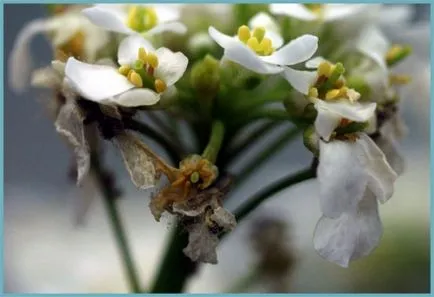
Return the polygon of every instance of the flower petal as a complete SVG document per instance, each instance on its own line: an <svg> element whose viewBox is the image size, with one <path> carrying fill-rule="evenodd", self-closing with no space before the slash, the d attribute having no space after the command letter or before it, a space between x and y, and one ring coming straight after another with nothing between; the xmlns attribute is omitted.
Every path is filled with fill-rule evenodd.
<svg viewBox="0 0 434 297"><path fill-rule="evenodd" d="M318 221L314 235L314 246L319 255L328 261L333 262L343 267L348 267L350 261L369 255L378 245L382 236L383 230L382 224L378 212L378 205L373 194L367 191L364 197L359 204L357 213L345 213L337 219L331 219L324 216Z"/></svg>
<svg viewBox="0 0 434 297"><path fill-rule="evenodd" d="M129 107L144 106L148 106L156 104L160 99L160 95L153 91L149 89L141 88L136 88L123 93L116 97L111 100L117 104L123 106Z"/></svg>
<svg viewBox="0 0 434 297"><path fill-rule="evenodd" d="M305 63L305 67L308 68L313 69L317 69L321 63L327 61L327 60L320 56L313 58L309 60Z"/></svg>
<svg viewBox="0 0 434 297"><path fill-rule="evenodd" d="M278 33L276 32L270 31L266 31L265 36L265 37L270 39L272 44L273 49L277 49L281 47L283 45L284 41L283 37Z"/></svg>
<svg viewBox="0 0 434 297"><path fill-rule="evenodd" d="M156 4L151 6L154 8L158 18L158 22L161 23L171 22L180 19L180 11L175 5L171 4L172 5L164 4Z"/></svg>
<svg viewBox="0 0 434 297"><path fill-rule="evenodd" d="M308 9L302 4L272 4L271 3L270 8L271 13L280 15L284 15L298 19L306 21L310 21L315 20L319 17L318 16Z"/></svg>
<svg viewBox="0 0 434 297"><path fill-rule="evenodd" d="M127 17L126 13L117 6L103 5L98 5L82 10L82 13L87 16L92 23L108 30L120 33L129 34L136 34L136 32L128 27L126 24Z"/></svg>
<svg viewBox="0 0 434 297"><path fill-rule="evenodd" d="M165 32L170 32L180 34L184 34L187 32L187 28L183 23L179 22L172 22L168 23L162 23L157 25L151 29L146 32L146 34L150 36L158 34Z"/></svg>
<svg viewBox="0 0 434 297"><path fill-rule="evenodd" d="M280 33L280 28L277 22L268 14L263 12L259 12L249 20L248 25L249 28L253 29L256 27L264 27L267 31L271 31L276 33Z"/></svg>
<svg viewBox="0 0 434 297"><path fill-rule="evenodd" d="M305 34L291 41L287 44L269 56L262 57L262 60L266 62L278 65L292 65L308 60L316 51L318 47L318 37L309 34Z"/></svg>
<svg viewBox="0 0 434 297"><path fill-rule="evenodd" d="M366 157L359 166L363 166L367 170L368 176L368 186L375 195L378 200L382 203L384 203L393 195L394 189L394 183L398 176L388 163L384 154L369 136L364 133L360 133L358 142L362 147Z"/></svg>
<svg viewBox="0 0 434 297"><path fill-rule="evenodd" d="M310 87L314 82L317 76L316 71L303 71L295 70L289 67L284 67L283 66L284 70L282 73L283 76L293 87L295 89L301 93L307 95Z"/></svg>
<svg viewBox="0 0 434 297"><path fill-rule="evenodd" d="M109 66L101 65L94 65L81 62L71 57L70 57L66 63L65 74L68 79L71 83L73 88L85 98L92 101L102 101L134 88L134 85L129 82L126 77L122 75L115 69Z"/></svg>
<svg viewBox="0 0 434 297"><path fill-rule="evenodd" d="M344 212L355 211L359 202L363 197L367 184L367 180L364 167L360 166L359 158L360 151L359 144L347 141L334 140L328 143L320 140L320 147L319 164L317 170L317 175L320 186L320 199L321 209L324 215L331 218L337 218Z"/></svg>
<svg viewBox="0 0 434 297"><path fill-rule="evenodd" d="M139 35L132 35L123 39L120 44L118 50L118 61L119 65L129 65L138 59L138 52L139 48L144 47L147 52L149 51L153 52L155 50L149 41L148 41Z"/></svg>
<svg viewBox="0 0 434 297"><path fill-rule="evenodd" d="M326 4L324 11L324 20L327 21L334 21L346 18L349 18L354 15L368 8L368 5L364 4Z"/></svg>
<svg viewBox="0 0 434 297"><path fill-rule="evenodd" d="M360 122L364 122L369 120L374 114L376 107L376 103L361 103L357 102L351 103L346 99L333 101L325 101L317 99L314 99L315 106L317 110L322 109L336 114L343 118L353 121Z"/></svg>
<svg viewBox="0 0 434 297"><path fill-rule="evenodd" d="M395 172L400 175L404 172L405 168L405 161L403 157L399 152L397 142L392 139L386 135L380 134L375 140L375 142L384 154L386 157L387 161Z"/></svg>
<svg viewBox="0 0 434 297"><path fill-rule="evenodd" d="M168 87L176 83L182 76L185 72L188 64L188 59L183 53L179 52L174 53L166 48L160 48L155 52L159 61L159 66L155 69L155 77L161 79L165 82Z"/></svg>
<svg viewBox="0 0 434 297"><path fill-rule="evenodd" d="M337 127L341 121L341 117L335 113L329 111L329 110L325 109L315 106L318 113L314 123L316 133L323 139L328 142L333 132Z"/></svg>
<svg viewBox="0 0 434 297"><path fill-rule="evenodd" d="M213 27L211 25L208 30L209 34L214 41L218 44L224 49L225 49L234 45L234 43L241 42L234 37L222 33Z"/></svg>
<svg viewBox="0 0 434 297"><path fill-rule="evenodd" d="M363 30L356 44L356 48L361 52L375 61L385 74L386 76L388 71L387 66L385 62L385 56L390 46L390 43L378 28L374 26L370 26Z"/></svg>

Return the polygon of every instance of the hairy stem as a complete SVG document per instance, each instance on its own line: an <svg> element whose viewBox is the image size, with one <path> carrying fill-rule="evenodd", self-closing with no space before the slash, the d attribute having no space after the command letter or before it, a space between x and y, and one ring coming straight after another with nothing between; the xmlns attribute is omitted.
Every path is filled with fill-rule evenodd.
<svg viewBox="0 0 434 297"><path fill-rule="evenodd" d="M97 156L92 156L92 169L95 174L98 185L102 193L104 203L110 223L122 261L127 278L129 283L130 291L134 293L139 293L141 292L138 275L134 263L124 227L121 220L119 212L116 206L116 198L113 190L111 186L107 181L106 174L101 165Z"/></svg>

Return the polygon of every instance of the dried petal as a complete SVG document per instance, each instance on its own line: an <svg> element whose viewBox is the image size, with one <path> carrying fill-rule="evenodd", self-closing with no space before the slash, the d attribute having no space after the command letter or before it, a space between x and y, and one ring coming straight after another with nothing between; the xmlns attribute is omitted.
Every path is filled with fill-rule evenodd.
<svg viewBox="0 0 434 297"><path fill-rule="evenodd" d="M193 224L188 227L189 235L189 242L187 247L183 251L185 255L189 257L193 261L195 261L213 264L217 264L217 256L216 249L218 245L219 241L218 236L210 231L207 225L202 221L201 222Z"/></svg>
<svg viewBox="0 0 434 297"><path fill-rule="evenodd" d="M55 123L56 131L67 138L70 144L73 146L77 161L77 184L81 184L82 180L88 172L90 167L90 149L85 136L85 131L83 123L84 119L78 107L73 100L68 100L67 103L62 106L60 110Z"/></svg>
<svg viewBox="0 0 434 297"><path fill-rule="evenodd" d="M235 228L236 224L237 224L236 221L235 216L224 208L222 207L219 207L215 208L213 213L210 217L210 219L225 231L229 231Z"/></svg>

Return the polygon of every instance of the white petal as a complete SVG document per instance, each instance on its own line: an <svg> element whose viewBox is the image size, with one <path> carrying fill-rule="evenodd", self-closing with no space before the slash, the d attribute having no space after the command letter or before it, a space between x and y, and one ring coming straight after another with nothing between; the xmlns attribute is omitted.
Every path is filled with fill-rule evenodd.
<svg viewBox="0 0 434 297"><path fill-rule="evenodd" d="M85 37L86 39L84 43L84 51L87 62L93 62L97 59L97 55L105 46L109 46L110 38L110 32L103 29L94 25L88 20L86 18L86 28L85 32L86 36Z"/></svg>
<svg viewBox="0 0 434 297"><path fill-rule="evenodd" d="M320 198L321 210L325 216L332 218L337 218L344 212L355 211L359 202L362 198L366 188L367 182L365 171L359 162L358 155L360 152L359 145L355 143L346 141L335 140L328 143L320 140L320 150L319 163L317 171L317 175L320 186Z"/></svg>
<svg viewBox="0 0 434 297"><path fill-rule="evenodd" d="M272 43L272 47L275 49L276 49L280 48L283 44L284 40L282 36L278 33L273 31L266 31L265 36L265 37L270 39Z"/></svg>
<svg viewBox="0 0 434 297"><path fill-rule="evenodd" d="M360 122L364 122L369 120L374 114L376 107L376 103L361 103L357 102L351 103L347 100L326 101L317 99L314 99L316 110L322 109L336 114L343 118L353 121Z"/></svg>
<svg viewBox="0 0 434 297"><path fill-rule="evenodd" d="M184 34L187 32L187 28L183 23L179 22L172 22L168 23L162 23L157 25L151 29L146 32L146 34L150 36L158 34L165 32L170 32L180 34Z"/></svg>
<svg viewBox="0 0 434 297"><path fill-rule="evenodd" d="M308 60L316 51L318 47L318 37L309 34L305 34L291 41L287 44L275 52L271 56L262 57L262 60L272 64L283 65L292 65Z"/></svg>
<svg viewBox="0 0 434 297"><path fill-rule="evenodd" d="M337 219L331 219L324 216L318 221L315 231L314 238L314 246L320 256L329 261L344 267L348 267L350 261L369 255L378 245L382 236L383 230L382 224L378 214L378 206L374 196L368 190L360 203L356 213L345 213Z"/></svg>
<svg viewBox="0 0 434 297"><path fill-rule="evenodd" d="M388 163L384 154L369 136L364 133L360 133L358 143L361 145L364 151L366 158L362 161L360 166L364 166L368 174L368 186L375 195L378 200L382 203L384 203L393 195L394 189L394 183L398 176Z"/></svg>
<svg viewBox="0 0 434 297"><path fill-rule="evenodd" d="M237 40L235 37L224 34L219 31L213 27L209 27L208 32L212 39L224 49L225 49L234 45L234 43L241 43L241 41Z"/></svg>
<svg viewBox="0 0 434 297"><path fill-rule="evenodd" d="M249 28L253 29L256 27L264 27L268 33L269 30L276 33L280 33L280 29L278 23L268 14L263 12L259 12L249 20L248 24Z"/></svg>
<svg viewBox="0 0 434 297"><path fill-rule="evenodd" d="M284 15L298 19L308 21L316 20L319 17L316 15L302 4L271 4L270 7L270 11L274 14Z"/></svg>
<svg viewBox="0 0 434 297"><path fill-rule="evenodd" d="M155 77L161 79L165 82L168 87L176 83L182 76L185 72L188 64L188 59L183 53L179 52L174 53L166 48L160 48L154 53L158 56L159 64L155 71Z"/></svg>
<svg viewBox="0 0 434 297"><path fill-rule="evenodd" d="M303 71L295 70L289 67L284 67L284 71L282 73L283 76L293 87L295 89L301 93L307 95L310 87L314 82L316 78L317 74L315 71Z"/></svg>
<svg viewBox="0 0 434 297"><path fill-rule="evenodd" d="M315 106L318 113L314 123L316 132L320 137L326 141L327 141L331 138L330 137L333 132L337 127L341 121L341 117L337 114L329 111L329 110L321 108L317 106Z"/></svg>
<svg viewBox="0 0 434 297"><path fill-rule="evenodd" d="M375 61L386 74L388 70L385 61L385 56L390 46L390 43L378 28L374 26L370 26L363 30L356 44L357 49L361 52L369 57Z"/></svg>
<svg viewBox="0 0 434 297"><path fill-rule="evenodd" d="M386 135L380 134L375 140L375 142L384 154L386 157L387 161L395 172L400 175L404 172L405 168L405 161L398 149L398 144L386 134Z"/></svg>
<svg viewBox="0 0 434 297"><path fill-rule="evenodd" d="M155 50L149 41L145 40L144 38L139 35L132 35L123 39L119 46L118 51L118 61L119 65L129 65L138 59L138 52L139 48L144 47L147 52L151 51L155 51Z"/></svg>
<svg viewBox="0 0 434 297"><path fill-rule="evenodd" d="M395 115L385 122L380 129L380 133L395 140L398 140L404 138L408 133L408 128L402 118L399 114L395 114Z"/></svg>
<svg viewBox="0 0 434 297"><path fill-rule="evenodd" d="M172 5L164 4L160 4L151 6L155 9L159 23L163 23L175 21L179 19L180 17L180 10L176 7Z"/></svg>
<svg viewBox="0 0 434 297"><path fill-rule="evenodd" d="M33 65L29 47L32 37L35 35L49 30L46 19L36 19L29 23L19 32L11 52L11 55L8 60L8 75L9 83L15 92L23 92L29 82L30 71L31 71Z"/></svg>
<svg viewBox="0 0 434 297"><path fill-rule="evenodd" d="M156 104L160 99L160 95L153 91L149 89L141 88L135 88L124 93L112 99L112 101L119 105L129 107L144 106L148 106Z"/></svg>
<svg viewBox="0 0 434 297"><path fill-rule="evenodd" d="M120 33L129 34L133 34L137 33L126 25L127 16L126 12L111 6L107 5L96 5L96 6L84 9L82 12L87 16L92 23L108 30Z"/></svg>
<svg viewBox="0 0 434 297"><path fill-rule="evenodd" d="M59 46L69 41L79 30L83 28L83 21L84 17L80 14L72 13L61 15L49 19L50 25L53 30L52 42L54 46Z"/></svg>
<svg viewBox="0 0 434 297"><path fill-rule="evenodd" d="M327 61L327 60L322 57L318 56L318 57L313 58L309 60L305 63L305 67L308 68L313 69L317 69L321 63Z"/></svg>
<svg viewBox="0 0 434 297"><path fill-rule="evenodd" d="M349 18L354 15L365 9L367 9L369 6L365 4L326 4L324 14L324 20L329 21L333 21L346 18Z"/></svg>
<svg viewBox="0 0 434 297"><path fill-rule="evenodd" d="M134 88L134 85L129 82L126 77L122 75L115 69L109 66L101 65L94 65L81 62L71 57L66 63L65 74L72 84L73 88L85 98L94 101L101 101L117 95Z"/></svg>
<svg viewBox="0 0 434 297"><path fill-rule="evenodd" d="M415 10L411 6L405 5L389 5L380 10L380 17L379 21L381 25L388 26L393 26L396 30L396 26L407 26L408 23L410 23L414 15Z"/></svg>

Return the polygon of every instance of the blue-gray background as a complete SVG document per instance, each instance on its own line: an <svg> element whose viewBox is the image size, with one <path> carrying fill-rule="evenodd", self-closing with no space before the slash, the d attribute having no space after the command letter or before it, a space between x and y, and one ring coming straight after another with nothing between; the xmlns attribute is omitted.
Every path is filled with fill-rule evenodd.
<svg viewBox="0 0 434 297"><path fill-rule="evenodd" d="M67 147L54 131L53 122L47 115L42 102L50 99L50 93L32 89L21 95L14 94L5 82L4 122L5 206L5 290L11 292L122 292L126 287L103 211L97 201L91 208L87 225L79 228L73 227L73 206L78 193L65 175L70 161ZM403 151L408 163L407 173L402 177L393 202L385 206L384 225L390 227L385 232L385 240L393 238L401 228L400 222L413 222L421 236L412 239L424 252L429 243L428 226L429 218L429 68L425 67L418 72L428 71L420 80L406 100L404 114L411 132L403 144ZM110 163L118 174L127 194L121 205L144 284L150 281L162 250L164 234L170 225L167 221L157 225L148 214L146 194L137 192L128 181L120 162L116 160ZM300 256L300 270L294 275L295 291L308 292L335 291L356 291L361 285L356 280L359 272L366 268L370 273L378 267L367 260L348 273L325 263L310 250L308 256ZM220 266L206 266L188 288L192 292L217 292L226 287L229 280L238 274L246 271L251 259L244 255L247 248L245 241L246 223L219 249ZM300 231L294 231L295 246L302 250L305 246L317 218L317 206L313 200L296 203L281 205L285 198L282 194L263 208L288 218ZM255 190L252 185L273 180L282 175L288 170L294 170L309 162L309 155L298 142L276 156L263 170L268 174L254 176L249 184L239 191L240 201ZM6 62L18 32L27 22L46 15L45 7L38 5L4 5L4 50ZM38 36L31 44L37 67L46 66L51 58L51 51L43 36ZM416 280L403 289L413 292L426 290L429 274L426 265L407 266L414 272ZM413 5L417 12L416 21L429 20L429 5ZM291 192L294 200L306 195L307 187L299 187ZM416 52L416 56L428 55L428 47L421 45ZM416 250L407 254L399 254L390 261L394 262L420 251ZM429 56L422 61L417 67L429 64ZM400 244L406 237L400 241L391 241L393 246ZM327 275L326 271L332 271L335 277Z"/></svg>

